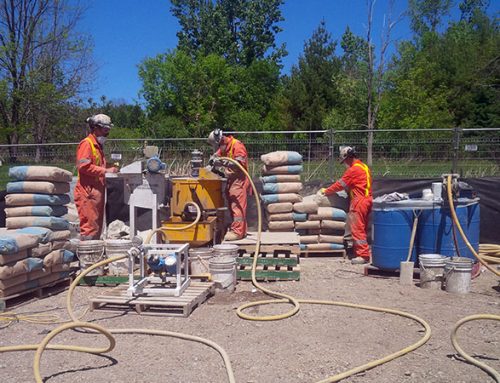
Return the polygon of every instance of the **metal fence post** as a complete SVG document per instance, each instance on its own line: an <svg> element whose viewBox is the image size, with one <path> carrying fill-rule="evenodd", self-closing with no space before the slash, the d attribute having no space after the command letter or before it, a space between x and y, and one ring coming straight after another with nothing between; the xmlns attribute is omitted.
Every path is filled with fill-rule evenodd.
<svg viewBox="0 0 500 383"><path fill-rule="evenodd" d="M328 130L329 140L329 149L328 153L329 157L329 170L330 180L334 180L334 131L335 130L332 129Z"/></svg>
<svg viewBox="0 0 500 383"><path fill-rule="evenodd" d="M452 168L452 172L453 174L457 174L457 169L459 153L461 129L457 127L456 126L453 130L453 147Z"/></svg>

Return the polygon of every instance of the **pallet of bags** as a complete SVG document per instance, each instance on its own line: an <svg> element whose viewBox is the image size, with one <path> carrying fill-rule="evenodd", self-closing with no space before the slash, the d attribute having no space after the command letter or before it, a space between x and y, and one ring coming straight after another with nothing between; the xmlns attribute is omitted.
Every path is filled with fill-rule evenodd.
<svg viewBox="0 0 500 383"><path fill-rule="evenodd" d="M286 232L295 230L295 222L303 221L306 218L304 214L298 214L293 211L293 204L302 201L302 197L299 194L303 187L300 174L302 171L302 157L299 153L292 151L277 151L261 155L261 161L263 162L261 182L262 182L262 191L261 198L265 206L268 230Z"/></svg>

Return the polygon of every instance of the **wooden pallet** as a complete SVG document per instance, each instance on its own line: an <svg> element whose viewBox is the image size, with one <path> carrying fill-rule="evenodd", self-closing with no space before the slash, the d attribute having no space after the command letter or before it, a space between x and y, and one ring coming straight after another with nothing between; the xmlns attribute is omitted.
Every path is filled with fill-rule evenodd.
<svg viewBox="0 0 500 383"><path fill-rule="evenodd" d="M288 281L293 280L297 281L300 280L300 265L294 266L261 265L256 265L256 279L260 281ZM244 280L251 280L252 265L239 265L237 268L237 279Z"/></svg>
<svg viewBox="0 0 500 383"><path fill-rule="evenodd" d="M300 254L299 235L294 232L262 232L260 242L259 253L274 253L278 252L292 254ZM229 244L235 244L239 246L239 254L254 254L257 240L257 235L253 232L249 232L245 238L236 241L226 242Z"/></svg>
<svg viewBox="0 0 500 383"><path fill-rule="evenodd" d="M193 310L215 293L215 282L203 282L191 281L190 285L181 296L177 297L157 296L145 296L131 297L127 296L127 285L121 285L103 295L90 299L90 310L114 311L133 308L139 314L169 316L188 317Z"/></svg>
<svg viewBox="0 0 500 383"><path fill-rule="evenodd" d="M311 251L306 250L302 250L299 255L306 258L309 257L330 257L341 256L346 259L346 250L309 250Z"/></svg>
<svg viewBox="0 0 500 383"><path fill-rule="evenodd" d="M68 277L53 281L43 285L39 286L8 296L4 297L0 297L0 313L6 310L7 306L11 307L17 305L21 304L26 303L34 299L40 299L48 297L59 293L68 289L72 281L72 277Z"/></svg>
<svg viewBox="0 0 500 383"><path fill-rule="evenodd" d="M257 258L257 265L290 266L296 266L299 264L300 260L298 255L285 252L284 253L276 252L271 253L261 253ZM252 265L254 256L251 254L245 253L236 258L237 265Z"/></svg>

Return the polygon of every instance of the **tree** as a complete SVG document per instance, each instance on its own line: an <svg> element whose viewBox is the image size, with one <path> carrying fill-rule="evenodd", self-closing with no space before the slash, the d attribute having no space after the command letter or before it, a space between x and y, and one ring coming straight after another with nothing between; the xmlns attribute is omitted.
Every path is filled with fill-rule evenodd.
<svg viewBox="0 0 500 383"><path fill-rule="evenodd" d="M177 34L179 40L178 49L183 50L193 58L199 55L205 55L214 54L226 58L229 64L248 66L255 60L261 60L267 57L278 63L285 54L284 45L277 47L275 39L281 28L276 24L283 20L280 7L284 0L172 0L171 12L179 21L181 29Z"/></svg>
<svg viewBox="0 0 500 383"><path fill-rule="evenodd" d="M409 12L411 20L411 26L413 31L420 36L427 32L435 32L443 17L448 14L452 5L452 0L409 0Z"/></svg>
<svg viewBox="0 0 500 383"><path fill-rule="evenodd" d="M61 108L69 108L68 104L91 78L92 64L90 60L90 45L88 39L76 32L76 26L84 9L76 5L71 7L66 0L0 0L0 118L2 131L7 137L8 144L17 144L21 135L30 127L30 132L36 143L45 142L50 134L49 129L53 126L63 124L57 117L62 115ZM10 153L12 161L16 159L16 149L12 147ZM40 157L40 147L36 155Z"/></svg>

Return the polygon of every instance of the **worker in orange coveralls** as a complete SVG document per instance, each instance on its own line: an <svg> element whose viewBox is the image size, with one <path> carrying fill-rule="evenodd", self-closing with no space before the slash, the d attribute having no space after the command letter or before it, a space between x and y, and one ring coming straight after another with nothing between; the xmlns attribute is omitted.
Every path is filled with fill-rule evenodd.
<svg viewBox="0 0 500 383"><path fill-rule="evenodd" d="M348 216L353 242L353 246L355 258L350 261L354 264L360 264L369 263L371 254L367 239L367 230L373 201L371 188L372 180L370 171L367 165L357 158L355 151L351 146L341 148L339 158L340 163L344 163L347 169L341 178L329 187L320 190L320 194L329 195L344 190L348 191L350 196L350 206Z"/></svg>
<svg viewBox="0 0 500 383"><path fill-rule="evenodd" d="M247 197L251 190L250 182L242 171L234 164L229 162L220 161L220 165L224 166L225 170L224 172L227 179L227 186L226 193L230 209L232 220L231 226L224 238L225 241L234 241L245 237L247 233L246 211L247 207ZM216 151L211 161L217 160L218 157L227 157L235 160L239 163L246 169L248 168L248 154L244 144L230 135L224 135L220 129L216 129L208 136L208 142Z"/></svg>
<svg viewBox="0 0 500 383"><path fill-rule="evenodd" d="M103 150L103 147L110 130L113 125L109 116L102 114L98 114L87 118L86 122L88 123L90 131L89 135L79 143L76 155L76 164L78 172L78 180L74 192L74 198L80 221L80 240L94 240L100 238L103 225L105 197L106 188L105 183L105 173L117 173L118 169L114 167L107 168Z"/></svg>

